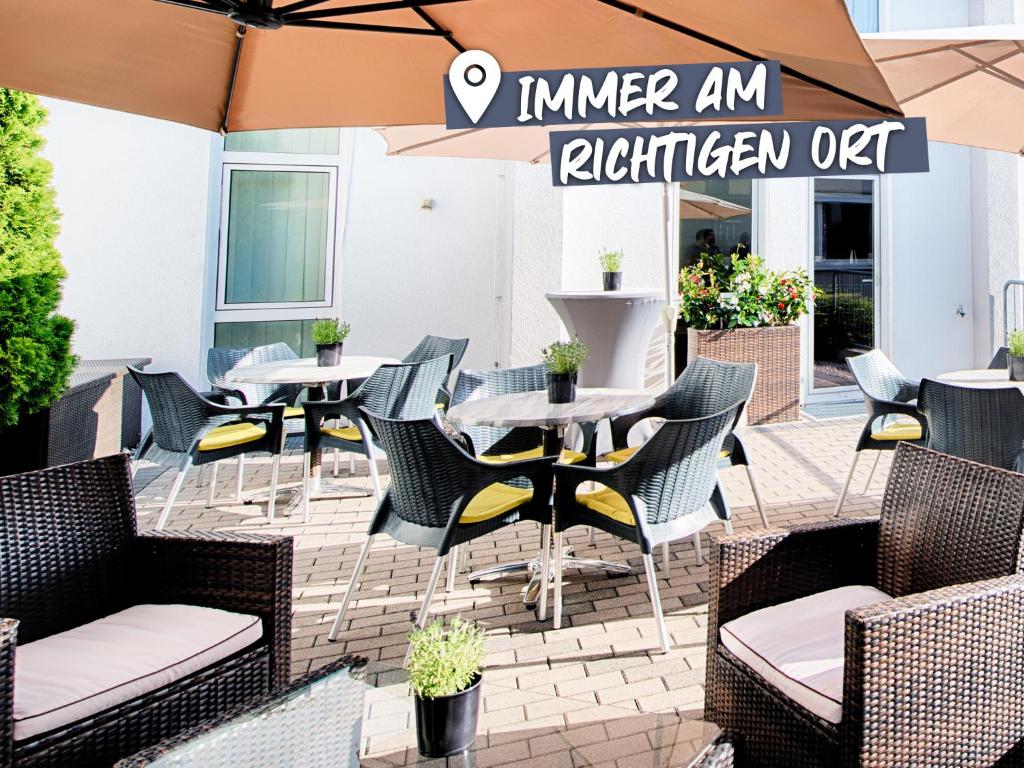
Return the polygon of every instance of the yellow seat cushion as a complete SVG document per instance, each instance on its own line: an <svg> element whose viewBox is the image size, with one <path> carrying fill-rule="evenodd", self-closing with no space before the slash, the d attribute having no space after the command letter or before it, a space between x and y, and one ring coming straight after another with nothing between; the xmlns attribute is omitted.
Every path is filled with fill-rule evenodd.
<svg viewBox="0 0 1024 768"><path fill-rule="evenodd" d="M896 420L890 422L880 429L873 430L871 434L871 439L882 441L911 440L919 440L922 436L922 429L920 423L915 420Z"/></svg>
<svg viewBox="0 0 1024 768"><path fill-rule="evenodd" d="M495 483L485 488L472 499L459 520L460 524L470 524L482 522L505 513L530 500L534 494L530 488L519 488L499 483Z"/></svg>
<svg viewBox="0 0 1024 768"><path fill-rule="evenodd" d="M362 442L362 437L360 431L355 425L341 428L321 428L321 433L333 437L351 442Z"/></svg>
<svg viewBox="0 0 1024 768"><path fill-rule="evenodd" d="M543 456L543 449L539 445L537 448L510 454L482 455L478 457L480 461L498 464L540 458ZM563 449L559 459L560 463L567 464L575 464L583 461L587 458L585 454L567 449Z"/></svg>
<svg viewBox="0 0 1024 768"><path fill-rule="evenodd" d="M608 461L615 463L622 463L634 455L640 446L635 446L622 449L605 454L604 458ZM726 450L722 450L719 455L719 459L726 458L731 454Z"/></svg>
<svg viewBox="0 0 1024 768"><path fill-rule="evenodd" d="M304 416L304 410L302 407L294 406L286 406L284 410L284 419L303 418Z"/></svg>
<svg viewBox="0 0 1024 768"><path fill-rule="evenodd" d="M212 430L201 439L197 447L199 451L215 451L243 444L261 439L265 436L267 430L264 426L246 422L223 425Z"/></svg>
<svg viewBox="0 0 1024 768"><path fill-rule="evenodd" d="M635 519L625 499L617 492L609 488L603 488L596 491L585 493L578 493L576 499L579 504L593 511L606 516L625 525L635 525Z"/></svg>

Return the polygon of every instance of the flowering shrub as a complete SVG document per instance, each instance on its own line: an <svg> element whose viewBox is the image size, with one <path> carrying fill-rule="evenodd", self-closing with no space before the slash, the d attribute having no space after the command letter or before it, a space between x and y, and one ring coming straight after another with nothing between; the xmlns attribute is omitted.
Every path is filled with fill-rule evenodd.
<svg viewBox="0 0 1024 768"><path fill-rule="evenodd" d="M746 327L789 325L809 311L817 291L803 269L781 272L767 269L760 257L753 255L743 258L733 257L731 267L726 265L721 255L705 255L693 266L682 269L679 276L680 314L687 326L699 330L711 330Z"/></svg>

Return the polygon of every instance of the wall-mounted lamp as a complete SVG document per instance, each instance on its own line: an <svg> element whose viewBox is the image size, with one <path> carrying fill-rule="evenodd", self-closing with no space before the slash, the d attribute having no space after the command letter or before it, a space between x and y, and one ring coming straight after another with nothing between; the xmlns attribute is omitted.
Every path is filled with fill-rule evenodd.
<svg viewBox="0 0 1024 768"><path fill-rule="evenodd" d="M423 198L420 202L420 209L425 210L432 210L434 206L434 200L431 198Z"/></svg>

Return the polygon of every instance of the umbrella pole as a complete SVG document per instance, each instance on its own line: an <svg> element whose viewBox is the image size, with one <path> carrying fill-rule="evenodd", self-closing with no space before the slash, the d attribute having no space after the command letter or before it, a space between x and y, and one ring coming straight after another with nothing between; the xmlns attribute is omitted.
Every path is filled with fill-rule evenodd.
<svg viewBox="0 0 1024 768"><path fill-rule="evenodd" d="M665 380L666 388L670 387L674 380L675 357L674 352L674 337L678 316L678 309L675 302L676 291L675 286L675 239L676 225L672 218L674 196L672 183L664 181L662 189L664 250L663 254L665 303L662 310L662 318L665 337Z"/></svg>

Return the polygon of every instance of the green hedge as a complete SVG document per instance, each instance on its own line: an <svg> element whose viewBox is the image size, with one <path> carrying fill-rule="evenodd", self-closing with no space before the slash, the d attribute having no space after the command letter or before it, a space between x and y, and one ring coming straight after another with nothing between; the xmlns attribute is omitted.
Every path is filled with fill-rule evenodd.
<svg viewBox="0 0 1024 768"><path fill-rule="evenodd" d="M0 429L15 425L22 415L34 413L48 406L64 392L76 360L69 350L74 323L57 313L65 271L53 242L57 234L59 215L51 182L52 166L39 155L44 142L38 131L47 115L35 96L0 87Z"/></svg>

